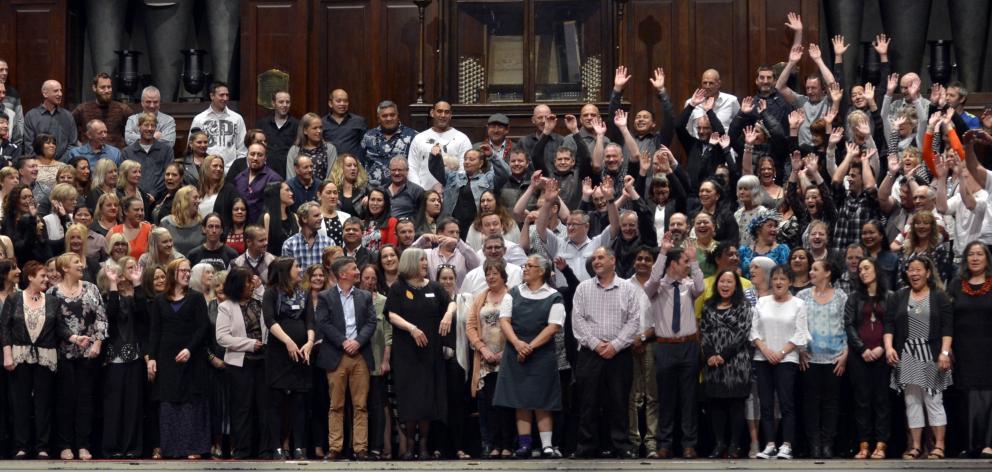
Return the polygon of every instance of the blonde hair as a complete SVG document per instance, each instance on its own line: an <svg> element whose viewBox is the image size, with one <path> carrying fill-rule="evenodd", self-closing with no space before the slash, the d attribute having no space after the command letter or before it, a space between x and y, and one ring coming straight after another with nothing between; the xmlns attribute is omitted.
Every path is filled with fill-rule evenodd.
<svg viewBox="0 0 992 472"><path fill-rule="evenodd" d="M63 276L65 275L65 269L72 263L73 259L78 259L82 260L81 256L75 253L68 252L62 254L55 259L55 266L58 273Z"/></svg>
<svg viewBox="0 0 992 472"><path fill-rule="evenodd" d="M106 238L106 246L107 254L111 255L113 251L113 247L118 243L122 242L128 245L127 254L130 254L131 250L130 243L127 238L121 231L117 233L109 233Z"/></svg>
<svg viewBox="0 0 992 472"><path fill-rule="evenodd" d="M224 184L224 177L223 173L218 181L211 183L208 182L211 163L216 159L220 159L223 163L223 157L216 155L207 155L201 164L199 170L199 190L201 198L207 195L219 193ZM216 188L216 192L208 192L212 188Z"/></svg>
<svg viewBox="0 0 992 472"><path fill-rule="evenodd" d="M94 214L94 221L100 221L102 217L103 207L111 200L118 204L118 209L117 222L120 223L123 212L120 206L120 200L116 194L117 193L104 193L98 198Z"/></svg>
<svg viewBox="0 0 992 472"><path fill-rule="evenodd" d="M19 175L18 171L15 167L11 166L6 166L0 169L0 181L12 175Z"/></svg>
<svg viewBox="0 0 992 472"><path fill-rule="evenodd" d="M118 168L118 183L117 187L122 190L125 189L128 182L127 176L135 169L141 169L141 165L139 162L129 159L122 162Z"/></svg>
<svg viewBox="0 0 992 472"><path fill-rule="evenodd" d="M192 200L192 193L198 191L193 185L186 185L177 190L175 194L171 211L171 215L176 225L182 227L186 227L201 223L201 218L198 211L194 211L192 217L190 214L190 209L197 210L193 205Z"/></svg>
<svg viewBox="0 0 992 472"><path fill-rule="evenodd" d="M78 197L78 191L73 185L65 183L57 183L52 189L49 198L51 202L58 202L75 201Z"/></svg>
<svg viewBox="0 0 992 472"><path fill-rule="evenodd" d="M157 126L157 116L154 114L145 112L140 114L139 115L137 120L139 126L149 122L155 123Z"/></svg>
<svg viewBox="0 0 992 472"><path fill-rule="evenodd" d="M355 161L358 170L358 174L355 182L353 186L357 189L365 188L368 183L368 174L357 157L349 153L345 153L338 156L332 165L329 174L328 179L338 187L339 191L343 189L344 179L344 161L349 158Z"/></svg>
<svg viewBox="0 0 992 472"><path fill-rule="evenodd" d="M304 115L300 118L297 136L294 145L298 147L302 148L308 144L308 140L306 135L306 131L315 121L319 123L321 122L321 117L315 113L311 112Z"/></svg>
<svg viewBox="0 0 992 472"><path fill-rule="evenodd" d="M64 238L65 244L65 252L68 253L71 251L70 246L70 236L73 234L78 234L82 239L82 249L80 254L78 254L80 257L85 258L87 251L87 243L88 229L84 225L77 223L69 225L65 232ZM64 185L63 183L58 185Z"/></svg>
<svg viewBox="0 0 992 472"><path fill-rule="evenodd" d="M157 227L151 231L149 235L147 253L150 263L157 264L162 264L161 259L164 255L159 253L158 245L165 236L172 237L172 236L168 229L161 227ZM172 253L167 255L172 261ZM174 248L172 252L176 252Z"/></svg>
<svg viewBox="0 0 992 472"><path fill-rule="evenodd" d="M91 172L91 178L90 182L91 190L100 190L108 174L113 170L117 170L117 165L112 160L104 158L97 161ZM120 181L119 175L117 180Z"/></svg>

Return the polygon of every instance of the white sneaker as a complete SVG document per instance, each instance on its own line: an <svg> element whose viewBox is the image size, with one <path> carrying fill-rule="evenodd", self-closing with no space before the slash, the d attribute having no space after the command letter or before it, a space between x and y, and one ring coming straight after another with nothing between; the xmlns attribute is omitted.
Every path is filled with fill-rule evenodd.
<svg viewBox="0 0 992 472"><path fill-rule="evenodd" d="M791 445L783 444L779 449L776 457L779 459L784 459L788 460L792 459L792 454Z"/></svg>
<svg viewBox="0 0 992 472"><path fill-rule="evenodd" d="M755 457L759 459L775 459L778 451L774 444L775 443L769 443L762 451L757 453Z"/></svg>
<svg viewBox="0 0 992 472"><path fill-rule="evenodd" d="M748 454L748 458L753 459L755 459L760 452L761 452L760 446L758 443L754 443L749 446L751 447L750 448Z"/></svg>

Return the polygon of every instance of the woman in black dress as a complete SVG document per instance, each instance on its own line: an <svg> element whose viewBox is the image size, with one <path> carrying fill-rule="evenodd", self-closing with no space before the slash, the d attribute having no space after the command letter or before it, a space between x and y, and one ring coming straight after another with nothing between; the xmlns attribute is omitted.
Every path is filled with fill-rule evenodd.
<svg viewBox="0 0 992 472"><path fill-rule="evenodd" d="M418 248L409 248L402 254L399 265L399 280L390 287L384 310L388 313L390 322L395 328L393 337L392 360L399 420L405 423L405 433L408 445L412 443L419 425L419 450L421 459L428 456L427 444L430 421L446 421L447 415L446 370L442 347L442 338L450 333L456 307L442 287L428 278L428 264L425 252ZM413 452L407 449L399 451L404 459L413 459Z"/></svg>
<svg viewBox="0 0 992 472"><path fill-rule="evenodd" d="M709 404L716 445L709 457L715 459L726 457L733 459L739 458L741 433L744 429L744 402L750 390L751 352L748 346L748 336L753 315L751 306L745 299L740 279L732 269L726 269L716 275L713 295L705 302L700 323L704 367L705 391Z"/></svg>
<svg viewBox="0 0 992 472"><path fill-rule="evenodd" d="M49 456L48 448L52 421L52 406L57 358L58 331L65 328L59 321L60 303L54 295L45 295L44 290L47 283L47 272L43 264L30 260L23 268L21 280L25 290L11 294L5 302L0 317L0 337L3 347L3 366L8 372L11 398L13 426L13 438L16 449L15 459L26 459L29 451L34 449L38 459L47 460ZM34 420L34 443L31 443L32 416Z"/></svg>
<svg viewBox="0 0 992 472"><path fill-rule="evenodd" d="M948 291L953 301L955 386L966 394L967 412L968 450L979 451L982 458L992 458L992 371L989 367L988 359L989 347L992 343L992 269L992 256L984 244L974 241L966 246L958 278L949 285Z"/></svg>
<svg viewBox="0 0 992 472"><path fill-rule="evenodd" d="M499 318L500 327L506 340L503 351L493 404L497 406L515 409L519 448L515 452L516 458L530 457L532 448L531 425L532 413L536 416L544 457L555 457L556 453L552 440L553 426L552 412L562 409L561 386L554 337L564 324L565 316L564 300L561 294L546 284L551 272L551 265L543 256L535 255L528 258L523 271L524 283L510 290L511 299L502 301Z"/></svg>
<svg viewBox="0 0 992 472"><path fill-rule="evenodd" d="M294 446L292 460L305 460L305 395L311 388L312 375L309 367L311 351L313 347L315 336L313 302L309 294L301 285L300 268L295 259L281 256L269 266L269 285L263 296L263 319L269 331L268 344L266 351L266 379L270 389L269 444L282 444L281 425L285 424L284 411L289 415ZM276 448L273 459L277 460L290 458L282 448Z"/></svg>
<svg viewBox="0 0 992 472"><path fill-rule="evenodd" d="M262 215L261 224L268 235L268 252L276 255L281 254L283 245L286 239L299 232L299 226L296 215L291 208L295 208L293 192L286 182L273 182L266 185L264 193L266 212Z"/></svg>
<svg viewBox="0 0 992 472"><path fill-rule="evenodd" d="M157 377L160 405L160 435L162 455L168 457L185 457L192 460L198 459L211 448L207 380L207 355L205 348L210 324L204 295L189 289L190 265L188 259L180 258L170 262L167 267L164 293L156 297L150 308L150 325L147 368L149 377Z"/></svg>

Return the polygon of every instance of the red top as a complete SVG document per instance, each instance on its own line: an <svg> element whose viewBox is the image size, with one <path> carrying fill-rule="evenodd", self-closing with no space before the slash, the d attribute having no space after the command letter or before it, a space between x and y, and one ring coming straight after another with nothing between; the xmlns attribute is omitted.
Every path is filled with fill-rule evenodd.
<svg viewBox="0 0 992 472"><path fill-rule="evenodd" d="M147 252L148 248L149 235L154 226L147 222L140 222L139 231L136 237L129 241L130 247L130 256L136 259L139 259L141 255ZM110 229L108 232L108 236L114 233L124 233L124 224L118 224Z"/></svg>

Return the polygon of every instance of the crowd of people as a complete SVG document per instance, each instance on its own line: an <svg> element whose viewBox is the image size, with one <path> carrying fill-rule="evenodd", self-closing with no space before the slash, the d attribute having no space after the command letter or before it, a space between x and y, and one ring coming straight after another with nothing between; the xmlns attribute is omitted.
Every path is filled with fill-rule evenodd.
<svg viewBox="0 0 992 472"><path fill-rule="evenodd" d="M840 84L844 37L832 37L833 64L814 42L804 48L802 19L788 14L795 40L784 66L757 68L754 94L740 99L722 90L718 70L704 71L699 87L678 110L666 88L666 72L616 69L608 112L586 103L578 116L556 116L547 103L534 107L531 131L514 141L507 115L489 116L485 139L474 143L454 126L450 102L433 103L430 128L417 132L399 122L400 107L386 99L377 105L377 127L351 111L347 91L330 92L327 115L292 116L289 92L272 94L272 112L250 129L228 105L229 87L217 81L209 87L210 107L194 118L184 155L174 155L176 120L161 111L158 89L144 88L138 113L114 99L110 75L98 74L91 83L96 99L65 110L61 83L42 83L43 103L26 112L0 60L0 289L3 366L0 377L0 440L10 458L422 459L591 458L897 458L992 457L992 375L984 357L992 340L992 108L977 117L963 110L968 93L963 84L933 85L927 98L917 73L889 71L889 37L876 37L885 83ZM649 80L660 104L623 104L623 90L631 80ZM793 91L791 73L806 54L819 67Z"/></svg>

